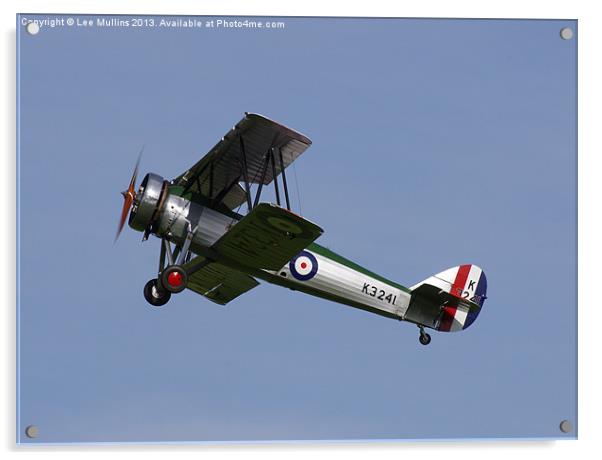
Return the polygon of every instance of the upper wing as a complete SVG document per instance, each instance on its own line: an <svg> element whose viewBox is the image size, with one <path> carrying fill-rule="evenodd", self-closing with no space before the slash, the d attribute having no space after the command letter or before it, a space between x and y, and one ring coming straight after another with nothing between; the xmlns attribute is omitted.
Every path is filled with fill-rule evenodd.
<svg viewBox="0 0 602 460"><path fill-rule="evenodd" d="M213 302L224 305L259 284L255 279L248 275L218 263L212 262L205 265L206 259L200 256L183 265L184 271L194 270L198 264L203 264L203 267L193 272L188 278L187 288L204 296Z"/></svg>
<svg viewBox="0 0 602 460"><path fill-rule="evenodd" d="M253 268L272 270L278 270L323 233L322 229L316 225L291 212L277 206L266 203L261 203L235 225L212 246L217 258L224 258L237 264Z"/></svg>
<svg viewBox="0 0 602 460"><path fill-rule="evenodd" d="M250 184L269 184L277 176L311 145L311 141L305 136L289 128L258 114L245 113L245 117L233 128L198 162L186 172L174 179L173 183L183 187L185 192L189 191L199 193L211 200L214 206L223 203L231 209L237 207L246 200L246 191L238 184L245 179L245 173ZM274 154L274 164L267 168L267 161L272 150Z"/></svg>

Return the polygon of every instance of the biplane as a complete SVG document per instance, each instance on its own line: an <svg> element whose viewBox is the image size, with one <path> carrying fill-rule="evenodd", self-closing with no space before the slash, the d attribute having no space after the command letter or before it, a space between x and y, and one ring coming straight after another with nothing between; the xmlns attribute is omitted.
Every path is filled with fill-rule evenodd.
<svg viewBox="0 0 602 460"><path fill-rule="evenodd" d="M406 287L368 270L316 243L323 231L319 226L291 211L286 170L311 144L310 139L298 132L258 114L247 113L196 165L171 181L153 173L147 173L136 192L135 186L140 159L139 155L128 189L123 193L124 203L116 237L121 233L129 213L128 226L143 233L143 241L153 235L161 240L157 277L147 282L143 290L145 299L156 308L167 303L173 294L189 289L220 305L225 305L258 285L261 280L394 319L414 323L420 329L419 342L426 346L432 339L425 329L450 332L466 329L476 320L486 298L487 280L484 272L477 265L467 264L448 269L410 287ZM262 190L273 182L276 203L261 202ZM246 205L246 216L236 211Z"/></svg>

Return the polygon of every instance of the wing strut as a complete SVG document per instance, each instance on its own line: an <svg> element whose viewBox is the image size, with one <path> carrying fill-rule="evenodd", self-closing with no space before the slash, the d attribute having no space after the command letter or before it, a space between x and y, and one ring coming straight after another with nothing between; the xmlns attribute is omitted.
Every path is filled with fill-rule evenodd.
<svg viewBox="0 0 602 460"><path fill-rule="evenodd" d="M171 181L171 185L182 187L179 193L183 196L188 193L201 195L209 200L210 206L215 209L227 208L233 210L246 202L249 212L260 203L258 198L265 185L273 181L277 204L285 202L287 210L291 209L290 197L285 169L291 165L311 144L311 140L305 136L272 120L257 114L245 113L244 118L238 123L200 160L185 172ZM278 174L282 174L283 194L276 179ZM259 186L254 189L253 184Z"/></svg>
<svg viewBox="0 0 602 460"><path fill-rule="evenodd" d="M220 203L225 197L233 188L235 186L236 186L239 181L240 177L238 177L232 181L229 186L225 187L217 196L212 202L212 206L214 206Z"/></svg>
<svg viewBox="0 0 602 460"><path fill-rule="evenodd" d="M287 183L284 164L281 149L279 148L278 150L281 169L282 180L283 182L283 186L287 208L290 212L291 209L288 191Z"/></svg>
<svg viewBox="0 0 602 460"><path fill-rule="evenodd" d="M265 155L263 162L261 179L259 183L254 202L253 207L255 207L258 205L261 194L262 188L263 188L263 184L267 170L267 167L269 163L270 157L270 151L268 150Z"/></svg>
<svg viewBox="0 0 602 460"><path fill-rule="evenodd" d="M276 172L276 168L274 150L273 148L270 148L270 152L272 169L273 179L276 197L277 202L278 206L282 206L281 205L278 182Z"/></svg>
<svg viewBox="0 0 602 460"><path fill-rule="evenodd" d="M246 197L248 209L249 213L252 209L251 194L248 175L248 169L245 148L243 139L242 135L239 135L240 148L241 152L242 166L243 177L245 185Z"/></svg>
<svg viewBox="0 0 602 460"><path fill-rule="evenodd" d="M183 191L186 192L196 183L199 191L201 190L201 185L199 181L201 176L206 170L207 168L213 164L213 162L209 162L200 168L188 181L185 185Z"/></svg>

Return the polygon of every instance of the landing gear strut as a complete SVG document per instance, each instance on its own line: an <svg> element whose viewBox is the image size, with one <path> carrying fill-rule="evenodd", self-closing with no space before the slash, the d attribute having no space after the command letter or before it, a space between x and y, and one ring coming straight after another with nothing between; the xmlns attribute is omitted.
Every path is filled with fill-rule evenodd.
<svg viewBox="0 0 602 460"><path fill-rule="evenodd" d="M208 259L202 259L191 267L189 263L192 255L190 248L194 231L189 224L188 232L184 243L173 250L169 241L166 237L162 239L158 274L157 278L149 281L144 288L144 297L152 306L161 306L168 302L172 294L179 293L186 289L189 277L197 271L201 269L212 261ZM186 265L186 270L182 267Z"/></svg>
<svg viewBox="0 0 602 460"><path fill-rule="evenodd" d="M144 297L152 306L161 306L167 303L170 299L172 293L178 293L182 291L186 288L188 280L188 275L181 265L188 261L189 257L189 247L191 238L187 238L183 248L176 247L175 253L167 239L162 239L158 274L157 278L151 280L144 286ZM165 265L167 255L167 267Z"/></svg>
<svg viewBox="0 0 602 460"><path fill-rule="evenodd" d="M421 326L419 326L420 330L419 342L423 345L428 345L431 341L431 336L427 333L425 331L423 327Z"/></svg>

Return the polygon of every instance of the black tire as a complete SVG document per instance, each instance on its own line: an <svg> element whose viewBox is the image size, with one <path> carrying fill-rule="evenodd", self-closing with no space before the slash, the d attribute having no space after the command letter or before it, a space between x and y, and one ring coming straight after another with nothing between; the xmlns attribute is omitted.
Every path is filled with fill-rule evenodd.
<svg viewBox="0 0 602 460"><path fill-rule="evenodd" d="M422 333L424 334L420 334L419 340L422 345L428 345L431 341L431 336L427 333Z"/></svg>
<svg viewBox="0 0 602 460"><path fill-rule="evenodd" d="M151 279L145 284L143 292L144 292L144 296L147 302L155 307L159 307L164 305L170 300L171 296L170 292L160 288L157 285L157 279Z"/></svg>
<svg viewBox="0 0 602 460"><path fill-rule="evenodd" d="M161 284L164 289L172 293L177 293L181 292L186 288L188 279L185 270L180 266L176 265L172 265L165 268L161 274ZM169 278L170 274L175 274L179 277L180 283L179 285L172 285Z"/></svg>

